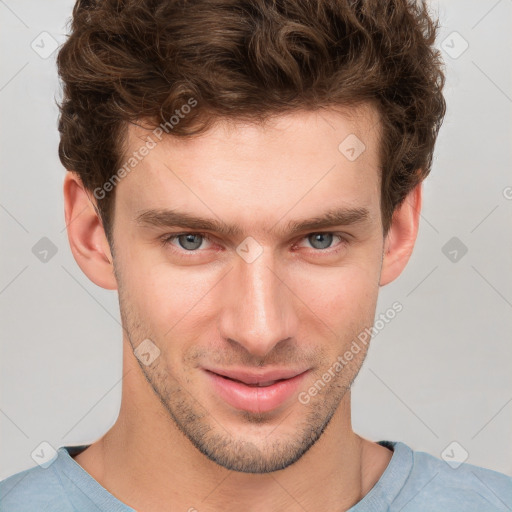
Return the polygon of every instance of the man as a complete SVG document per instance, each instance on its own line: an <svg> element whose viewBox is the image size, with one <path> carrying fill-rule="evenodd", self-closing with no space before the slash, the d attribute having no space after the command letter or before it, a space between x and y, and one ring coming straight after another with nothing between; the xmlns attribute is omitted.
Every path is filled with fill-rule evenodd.
<svg viewBox="0 0 512 512"><path fill-rule="evenodd" d="M260 0L176 1L97 0L76 2L71 35L60 51L57 63L64 87L60 121L60 157L68 172L64 182L65 214L71 251L83 272L99 287L118 290L123 329L123 391L119 419L103 437L89 446L61 447L52 462L17 474L1 482L2 511L28 510L247 511L494 511L512 508L512 478L465 463L454 469L441 460L396 441L371 442L351 429L350 388L365 358L379 289L399 277L414 249L421 207L421 183L430 170L435 140L445 112L442 63L434 46L436 27L425 5L404 0L359 2L323 0L309 2Z"/></svg>

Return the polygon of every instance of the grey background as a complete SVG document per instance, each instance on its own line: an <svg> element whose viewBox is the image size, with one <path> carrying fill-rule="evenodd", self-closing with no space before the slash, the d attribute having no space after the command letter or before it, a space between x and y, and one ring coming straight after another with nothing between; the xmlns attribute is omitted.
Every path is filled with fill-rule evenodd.
<svg viewBox="0 0 512 512"><path fill-rule="evenodd" d="M424 186L424 205L417 245L408 266L397 281L381 289L376 315L387 310L396 299L403 304L403 311L374 338L369 355L353 388L353 430L370 439L400 440L438 456L455 440L455 451L467 450L469 462L512 475L512 222L511 123L512 98L511 47L512 0L466 1L445 0L431 4L443 27L439 38L446 64L448 113L438 141L433 169ZM0 215L1 236L0 297L1 332L0 479L36 464L30 455L43 440L55 447L93 442L111 427L119 412L121 392L121 333L116 292L100 289L86 279L70 254L64 222L62 184L65 172L58 159L57 109L53 100L59 96L54 54L47 56L52 39L62 43L73 2L66 0L48 2L0 0L0 45L2 52L0 79L1 158ZM46 254L46 263L35 257L49 238L57 252ZM442 249L455 236L458 253L455 262L452 245ZM468 250L462 257L462 243Z"/></svg>

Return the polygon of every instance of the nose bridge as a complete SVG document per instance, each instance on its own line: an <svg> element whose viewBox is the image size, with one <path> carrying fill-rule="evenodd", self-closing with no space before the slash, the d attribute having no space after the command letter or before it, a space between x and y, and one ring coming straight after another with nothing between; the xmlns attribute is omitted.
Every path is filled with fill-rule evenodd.
<svg viewBox="0 0 512 512"><path fill-rule="evenodd" d="M235 263L235 267L229 276L229 295L224 298L220 324L221 334L224 338L234 340L252 354L262 357L272 351L273 347L283 340L295 335L296 319L291 298L291 293L285 285L274 268L272 255L264 251L258 258L250 263L241 258Z"/></svg>

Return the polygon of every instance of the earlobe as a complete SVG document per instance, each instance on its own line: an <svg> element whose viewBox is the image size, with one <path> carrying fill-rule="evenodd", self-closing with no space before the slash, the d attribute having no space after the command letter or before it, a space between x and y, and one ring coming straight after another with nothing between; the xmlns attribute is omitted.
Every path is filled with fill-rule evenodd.
<svg viewBox="0 0 512 512"><path fill-rule="evenodd" d="M383 256L381 273L379 285L383 286L395 280L401 273L409 260L412 253L418 232L422 198L422 184L420 183L410 192L399 209L395 210L391 226L384 242Z"/></svg>
<svg viewBox="0 0 512 512"><path fill-rule="evenodd" d="M90 197L77 174L69 170L65 177L63 186L66 227L71 250L76 262L84 273L92 282L105 289L117 289L117 284L114 273L112 256L102 223Z"/></svg>

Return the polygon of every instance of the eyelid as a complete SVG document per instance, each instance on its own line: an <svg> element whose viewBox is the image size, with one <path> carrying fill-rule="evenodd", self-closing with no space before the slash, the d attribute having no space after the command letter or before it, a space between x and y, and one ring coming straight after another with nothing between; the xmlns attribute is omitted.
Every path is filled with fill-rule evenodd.
<svg viewBox="0 0 512 512"><path fill-rule="evenodd" d="M164 246L168 244L170 245L172 240L181 236L186 235L198 235L209 241L212 241L212 236L207 233L192 231L184 231L186 232L169 233L165 234L160 238L161 242ZM192 253L197 251L187 251ZM181 250L185 251L184 249Z"/></svg>
<svg viewBox="0 0 512 512"><path fill-rule="evenodd" d="M340 242L336 245L323 250L316 250L312 248L315 252L321 253L335 252L337 247L348 244L349 240L349 235L345 233L341 232L327 231L314 231L300 237L298 244L303 240L307 239L309 236L317 234L330 234L340 239Z"/></svg>
<svg viewBox="0 0 512 512"><path fill-rule="evenodd" d="M319 253L332 254L347 245L352 237L350 234L344 232L328 231L323 231L315 231L309 232L299 237L298 241L292 244L293 247L310 236L316 234L330 234L339 238L340 238L340 242L336 245L323 250L317 250L311 248L313 252ZM198 235L211 242L214 237L208 233L193 231L183 231L185 232L167 233L161 237L161 242L163 246L168 245L172 245L170 241L184 235ZM174 246L177 252L192 254L202 252L198 250L192 251L186 251L185 249L181 249Z"/></svg>

